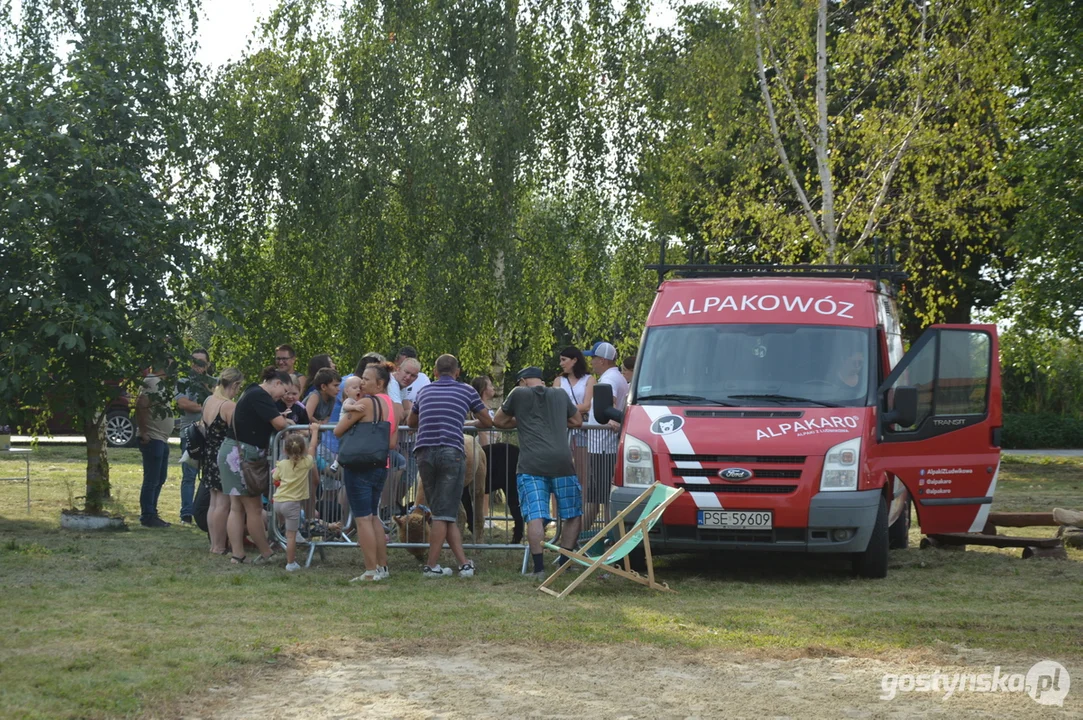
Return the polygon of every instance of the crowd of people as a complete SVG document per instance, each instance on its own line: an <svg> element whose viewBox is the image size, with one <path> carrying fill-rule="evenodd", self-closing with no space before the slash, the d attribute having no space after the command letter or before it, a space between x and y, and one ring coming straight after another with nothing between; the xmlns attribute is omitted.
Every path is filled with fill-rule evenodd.
<svg viewBox="0 0 1083 720"><path fill-rule="evenodd" d="M225 368L212 377L209 353L201 348L192 352L189 367L171 397L179 418L162 412L171 398L161 370L149 371L136 404L136 418L143 463L143 482L140 494L140 523L152 529L171 525L158 515L158 499L169 472L169 438L176 424L181 430L181 523L193 523L196 480L200 478L208 494L206 525L211 553L229 557L233 564L275 563L284 551L286 571L300 570L295 550L303 519L318 516L312 505L322 472L342 479L333 489L345 518L351 515L366 569L355 581L366 583L388 579L387 532L378 515L389 473L416 466L431 517L430 545L421 574L435 578L453 575L455 570L440 563L445 541L461 576L473 577L476 565L466 557L457 521L466 473L463 427L474 428L481 446L494 442L494 428L517 429L520 437L516 483L535 575L544 574L542 544L546 524L558 516L562 522L559 543L570 550L577 543L581 526L591 524L605 503L615 464L620 425L613 420L600 422L593 416L595 387L609 384L616 408L625 406L635 359L632 355L619 366L614 345L599 341L587 352L571 346L559 351L559 374L547 388L540 367L520 369L513 390L495 407L496 388L491 378L480 375L465 383L457 357L444 353L435 359L432 379L424 373L416 349L404 346L392 363L376 352L364 355L349 374L341 375L329 354L315 355L303 374L296 371L296 353L288 343L275 348L274 363L248 384L238 368ZM352 449L342 444L343 464L339 464L340 443L362 430L376 460L362 464L348 461ZM409 460L398 451L399 427L415 429ZM267 539L268 512L284 532L285 548ZM278 449L281 458L268 458L274 436L292 426L308 426L286 434ZM583 423L595 423L604 427L586 433ZM246 542L256 549L254 558L246 552ZM406 498L390 498L397 505Z"/></svg>

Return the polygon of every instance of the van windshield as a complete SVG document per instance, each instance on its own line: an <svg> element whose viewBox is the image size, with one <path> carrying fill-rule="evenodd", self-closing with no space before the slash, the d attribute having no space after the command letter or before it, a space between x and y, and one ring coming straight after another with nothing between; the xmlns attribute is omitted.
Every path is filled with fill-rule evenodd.
<svg viewBox="0 0 1083 720"><path fill-rule="evenodd" d="M867 328L791 325L696 324L650 328L641 349L635 381L635 402L672 404L686 398L686 404L829 406L862 406L866 404L870 377L871 330Z"/></svg>

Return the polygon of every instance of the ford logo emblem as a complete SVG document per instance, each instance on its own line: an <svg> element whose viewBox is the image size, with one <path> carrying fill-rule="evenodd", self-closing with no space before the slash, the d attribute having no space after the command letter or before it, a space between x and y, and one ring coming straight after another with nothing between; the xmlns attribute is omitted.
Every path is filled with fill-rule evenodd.
<svg viewBox="0 0 1083 720"><path fill-rule="evenodd" d="M727 469L720 470L718 474L722 479L729 481L738 482L745 481L753 477L752 471L742 468L725 468Z"/></svg>

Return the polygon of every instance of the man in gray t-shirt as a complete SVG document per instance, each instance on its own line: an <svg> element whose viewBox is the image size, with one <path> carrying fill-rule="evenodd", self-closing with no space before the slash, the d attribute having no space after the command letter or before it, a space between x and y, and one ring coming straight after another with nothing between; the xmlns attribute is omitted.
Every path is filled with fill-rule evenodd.
<svg viewBox="0 0 1083 720"><path fill-rule="evenodd" d="M527 537L534 564L533 577L544 577L543 545L544 527L549 518L550 495L555 493L558 503L558 513L563 521L560 545L568 550L575 547L582 521L582 492L576 475L566 429L581 427L581 416L562 389L544 387L539 367L527 367L518 374L518 385L508 396L493 420L494 426L507 429L518 427L520 452L517 470L517 484L523 517L527 524Z"/></svg>

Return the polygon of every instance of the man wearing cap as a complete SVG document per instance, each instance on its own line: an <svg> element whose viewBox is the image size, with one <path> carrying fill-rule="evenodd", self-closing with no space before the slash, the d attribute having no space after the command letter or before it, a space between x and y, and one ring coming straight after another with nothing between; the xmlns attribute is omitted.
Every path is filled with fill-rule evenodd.
<svg viewBox="0 0 1083 720"><path fill-rule="evenodd" d="M527 366L517 374L517 385L507 397L493 420L494 426L505 429L518 428L520 443L519 461L516 471L520 505L527 528L527 537L533 560L533 577L544 577L543 547L544 527L549 518L549 496L556 494L559 517L564 521L559 545L568 549L575 548L582 522L582 493L575 471L566 429L581 427L582 418L566 392L559 388L545 388L540 368Z"/></svg>
<svg viewBox="0 0 1083 720"><path fill-rule="evenodd" d="M586 524L593 523L600 507L606 505L615 469L620 426L616 421L597 419L594 414L594 404L592 400L589 418L591 422L602 425L608 425L608 429L594 429L588 432L589 477L588 486L585 490L584 515ZM583 355L591 358L591 371L599 375L596 385L608 385L612 387L613 407L622 408L629 391L629 385L616 364L617 352L611 343L599 341Z"/></svg>

